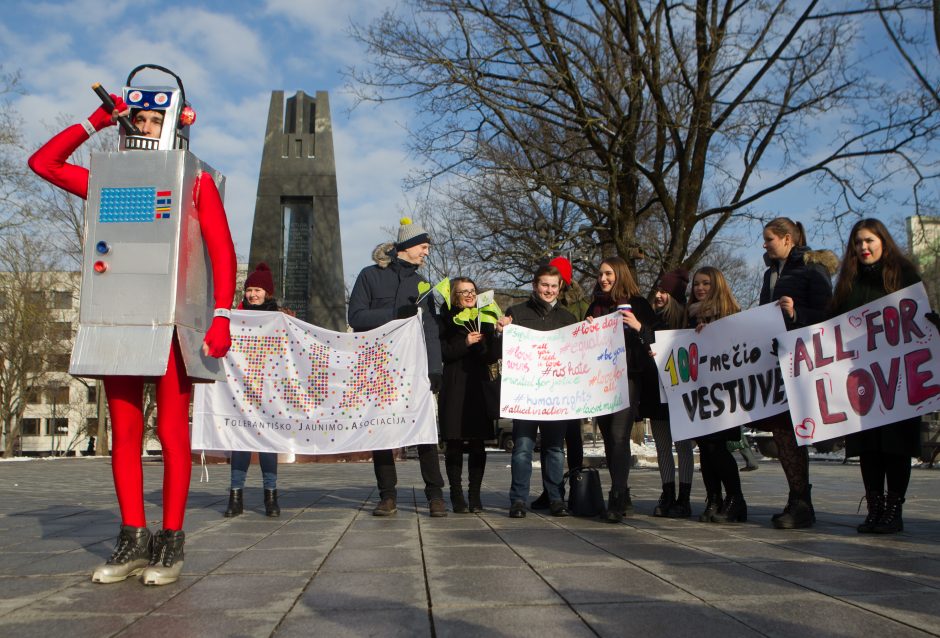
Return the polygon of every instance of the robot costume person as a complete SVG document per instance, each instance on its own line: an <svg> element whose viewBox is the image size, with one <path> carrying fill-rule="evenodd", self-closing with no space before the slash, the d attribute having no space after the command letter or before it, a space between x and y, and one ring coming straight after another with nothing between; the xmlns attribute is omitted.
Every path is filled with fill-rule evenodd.
<svg viewBox="0 0 940 638"><path fill-rule="evenodd" d="M100 583L118 582L139 574L146 585L175 583L182 568L184 536L182 528L191 475L191 457L188 416L192 383L222 378L219 360L230 348L229 312L235 291L236 256L220 193L224 178L188 151L188 132L196 116L186 103L182 82L170 70L154 65L142 65L131 71L121 99L95 87L104 104L84 122L70 126L51 139L30 158L29 167L47 181L86 200L79 328L68 371L73 375L103 379L112 421L112 471L122 519L117 545L109 561L95 570L91 580ZM156 381L157 433L162 446L164 466L162 530L151 534L145 517L141 458L143 437L143 384L149 380ZM92 153L88 169L66 162L70 155L94 133L115 124L121 120L120 145L117 152ZM133 76L144 67L156 69L176 77L177 87L133 86Z"/></svg>

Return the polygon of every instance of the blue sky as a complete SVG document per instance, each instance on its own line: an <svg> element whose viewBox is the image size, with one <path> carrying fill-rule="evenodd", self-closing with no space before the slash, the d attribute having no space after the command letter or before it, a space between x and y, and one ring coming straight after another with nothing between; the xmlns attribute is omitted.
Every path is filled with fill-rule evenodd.
<svg viewBox="0 0 940 638"><path fill-rule="evenodd" d="M378 106L367 104L355 108L341 70L364 61L363 51L346 35L351 16L364 23L396 4L386 0L277 0L186 3L170 0L148 4L142 11L127 0L76 0L69 2L33 2L6 0L0 29L0 56L6 72L21 70L25 95L16 98L17 107L26 120L25 137L30 148L38 147L51 134L51 128L62 113L75 122L84 119L97 105L89 86L96 81L117 93L130 69L143 62L168 66L183 78L189 99L199 115L192 132L192 151L226 175L226 207L240 260L247 260L267 109L271 90L330 91L337 165L345 277L351 283L359 269L368 264L373 246L388 239L388 232L421 194L403 192L401 181L417 161L406 153L407 127L417 116L405 101ZM803 180L761 203L761 210L810 222L820 199L810 180ZM892 73L901 67L879 29L867 26L865 42L874 56L869 61L873 73ZM830 233L810 234L812 244L841 251L842 239ZM749 260L760 263L759 231L743 243ZM138 76L152 83L168 83L161 74ZM888 222L903 217L903 211L893 210L882 217Z"/></svg>
<svg viewBox="0 0 940 638"><path fill-rule="evenodd" d="M333 2L284 0L184 3L171 0L147 5L143 12L127 1L5 2L0 30L0 56L6 72L21 70L25 95L16 98L17 108L24 117L27 147L35 148L48 138L60 113L80 122L98 106L90 84L100 82L111 92L118 93L130 69L141 63L159 63L180 75L198 117L191 134L193 152L226 175L226 208L240 261L247 260L265 125L271 90L329 91L334 128L345 274L349 282L369 262L373 246L388 238L382 228L397 227L402 212L409 209L409 198L400 185L412 162L405 151L406 125L412 115L405 104L354 106L340 70L361 61L361 51L345 34L351 14L362 20L378 15L389 3L372 0ZM149 84L172 84L171 77L144 71L137 77Z"/></svg>

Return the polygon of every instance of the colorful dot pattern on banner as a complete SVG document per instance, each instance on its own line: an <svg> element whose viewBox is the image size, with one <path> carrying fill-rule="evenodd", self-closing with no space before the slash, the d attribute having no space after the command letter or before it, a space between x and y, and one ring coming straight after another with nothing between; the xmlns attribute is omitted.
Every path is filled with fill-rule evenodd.
<svg viewBox="0 0 940 638"><path fill-rule="evenodd" d="M275 360L284 356L288 340L286 336L273 336L263 337L255 336L233 335L231 351L240 355L246 359L247 366L242 370L244 383L244 397L246 401L256 408L263 408L263 383L266 376L271 377Z"/></svg>
<svg viewBox="0 0 940 638"><path fill-rule="evenodd" d="M292 408L301 412L307 413L321 406L328 395L329 367L329 348L321 344L314 344L305 349L311 365L311 372L307 379L306 387L294 379L281 379L277 381L283 400Z"/></svg>
<svg viewBox="0 0 940 638"><path fill-rule="evenodd" d="M392 362L399 362L389 351L395 340L385 342L372 338L365 341L360 335L352 336L352 341L357 344L354 349L337 346L335 352L329 342L321 343L296 330L275 330L275 336L258 336L251 334L253 328L243 326L233 331L229 377L232 390L232 405L246 416L261 417L276 419L362 417L361 411L369 407L388 408L408 396L412 380L408 375L393 373L389 367ZM410 409L407 400L402 409Z"/></svg>
<svg viewBox="0 0 940 638"><path fill-rule="evenodd" d="M349 376L347 387L339 404L340 409L354 409L363 407L367 400L371 400L372 404L378 407L390 406L399 398L399 390L392 375L389 371L388 366L391 356L386 345L382 343L377 343L370 345L363 344L357 347L357 359Z"/></svg>

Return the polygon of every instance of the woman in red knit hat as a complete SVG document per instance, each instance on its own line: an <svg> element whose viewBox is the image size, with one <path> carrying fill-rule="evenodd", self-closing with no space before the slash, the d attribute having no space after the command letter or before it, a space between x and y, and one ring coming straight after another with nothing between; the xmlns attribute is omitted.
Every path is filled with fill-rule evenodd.
<svg viewBox="0 0 940 638"><path fill-rule="evenodd" d="M260 262L246 279L243 299L238 305L236 309L258 311L281 311L274 297L274 283L272 273L266 263ZM231 480L229 502L223 517L228 518L243 514L243 491L252 455L251 451L232 450L231 455ZM264 493L265 512L268 517L278 517L280 513L277 497L277 452L258 452L259 462L261 468Z"/></svg>

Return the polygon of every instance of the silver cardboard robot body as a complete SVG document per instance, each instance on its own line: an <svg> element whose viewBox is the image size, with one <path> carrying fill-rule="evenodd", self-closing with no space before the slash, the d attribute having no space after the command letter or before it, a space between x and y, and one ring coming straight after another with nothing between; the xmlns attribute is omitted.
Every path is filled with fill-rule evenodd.
<svg viewBox="0 0 940 638"><path fill-rule="evenodd" d="M97 377L115 375L162 376L166 371L174 330L178 336L188 377L197 381L223 380L220 361L202 354L202 342L213 317L212 276L211 263L203 241L194 200L194 187L201 172L211 174L222 195L224 191L224 177L184 149L161 151L124 151L92 154L85 219L79 328L68 371L75 376Z"/></svg>

